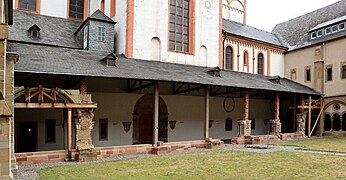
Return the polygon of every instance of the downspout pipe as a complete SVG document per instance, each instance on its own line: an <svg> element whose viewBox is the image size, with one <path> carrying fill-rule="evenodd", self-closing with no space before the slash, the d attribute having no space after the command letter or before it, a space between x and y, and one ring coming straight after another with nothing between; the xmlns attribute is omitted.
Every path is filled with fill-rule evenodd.
<svg viewBox="0 0 346 180"><path fill-rule="evenodd" d="M222 68L220 69L224 69L225 55L225 43L227 35L228 34L224 35L223 34L223 38L222 53ZM224 31L223 32L224 34Z"/></svg>
<svg viewBox="0 0 346 180"><path fill-rule="evenodd" d="M322 93L323 95L322 94L323 98L326 94L326 59L327 61L326 56L326 52L327 54L326 49L326 45L327 44L323 43L324 52L323 57L324 55L324 61L323 68L324 66L323 71L323 91Z"/></svg>

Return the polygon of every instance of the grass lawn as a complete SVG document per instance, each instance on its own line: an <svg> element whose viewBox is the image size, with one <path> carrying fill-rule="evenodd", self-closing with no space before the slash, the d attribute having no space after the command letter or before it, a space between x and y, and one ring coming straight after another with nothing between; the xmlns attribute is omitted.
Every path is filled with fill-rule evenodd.
<svg viewBox="0 0 346 180"><path fill-rule="evenodd" d="M234 151L210 151L188 154L184 154L147 158L101 163L85 164L55 167L40 170L39 173L41 179L102 179L346 179L346 157L333 156L329 155L321 155L305 153L299 153L279 152L263 154L261 153L249 153Z"/></svg>
<svg viewBox="0 0 346 180"><path fill-rule="evenodd" d="M298 149L305 150L320 151L331 152L335 152L346 153L346 138L320 138L318 139L308 139L296 141L286 142L282 143L278 143L277 145L290 146L294 146L301 147Z"/></svg>

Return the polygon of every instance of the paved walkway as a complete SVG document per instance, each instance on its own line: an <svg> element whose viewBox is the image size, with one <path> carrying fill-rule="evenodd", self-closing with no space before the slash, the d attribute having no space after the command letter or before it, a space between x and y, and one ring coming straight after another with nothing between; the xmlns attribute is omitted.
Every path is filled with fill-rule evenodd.
<svg viewBox="0 0 346 180"><path fill-rule="evenodd" d="M176 154L183 154L197 152L203 152L217 150L229 150L247 152L263 153L280 152L298 152L305 153L322 154L327 155L346 156L346 153L341 153L323 152L317 151L297 150L298 147L282 146L275 146L271 145L267 148L265 144L256 145L244 147L244 145L235 145L225 144L225 148L213 149L199 149L191 150L187 151L173 152L167 155ZM39 179L37 172L37 170L44 168L52 167L62 165L74 165L78 162L61 162L59 163L42 164L24 165L19 165L18 174L19 179L31 180L35 180ZM103 158L93 162L87 162L90 163L103 162L121 160L131 159L138 158L142 158L157 157L157 155L147 154L142 155L118 156L107 158ZM88 164L86 163L78 163L79 164Z"/></svg>

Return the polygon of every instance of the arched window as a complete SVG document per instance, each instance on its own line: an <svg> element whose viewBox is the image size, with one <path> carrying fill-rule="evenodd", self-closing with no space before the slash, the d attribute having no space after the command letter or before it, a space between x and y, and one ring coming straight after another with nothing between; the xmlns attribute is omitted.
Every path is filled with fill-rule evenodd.
<svg viewBox="0 0 346 180"><path fill-rule="evenodd" d="M257 73L260 74L264 74L264 57L262 53L259 53L258 56L258 62Z"/></svg>
<svg viewBox="0 0 346 180"><path fill-rule="evenodd" d="M341 128L341 122L340 115L338 114L334 114L333 119L333 130L335 131L339 131Z"/></svg>
<svg viewBox="0 0 346 180"><path fill-rule="evenodd" d="M331 129L331 116L328 114L326 114L324 120L324 130L326 131L330 131Z"/></svg>
<svg viewBox="0 0 346 180"><path fill-rule="evenodd" d="M232 47L228 46L227 48L226 46L226 61L225 68L228 70L233 70L233 51Z"/></svg>
<svg viewBox="0 0 346 180"><path fill-rule="evenodd" d="M247 51L245 51L244 54L244 66L247 66L249 62L248 59L249 61L249 56Z"/></svg>

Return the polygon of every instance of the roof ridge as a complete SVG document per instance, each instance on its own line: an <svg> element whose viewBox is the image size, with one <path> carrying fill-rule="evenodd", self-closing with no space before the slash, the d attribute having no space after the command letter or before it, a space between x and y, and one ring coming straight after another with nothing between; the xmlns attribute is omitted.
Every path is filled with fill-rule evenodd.
<svg viewBox="0 0 346 180"><path fill-rule="evenodd" d="M320 11L320 10L329 8L329 7L342 2L342 1L346 1L346 0L340 0L340 1L333 3L323 7L317 9L304 14L300 15L296 17L285 21L277 24L276 25L273 29L273 30L279 25L284 24L297 19L302 17L305 16L315 13L318 11Z"/></svg>
<svg viewBox="0 0 346 180"><path fill-rule="evenodd" d="M223 18L224 20L236 23L240 25L246 26L252 28L266 33L273 34L272 32L267 31L260 29L256 28L256 27L245 24L235 21Z"/></svg>

